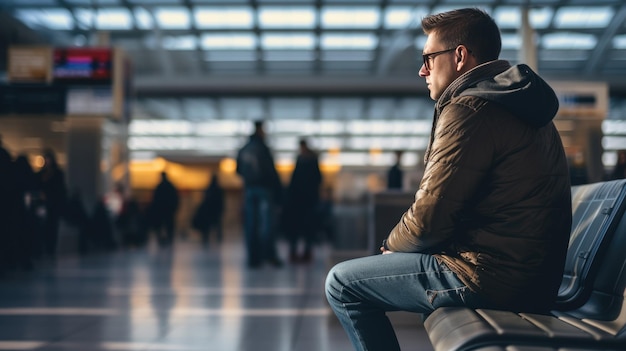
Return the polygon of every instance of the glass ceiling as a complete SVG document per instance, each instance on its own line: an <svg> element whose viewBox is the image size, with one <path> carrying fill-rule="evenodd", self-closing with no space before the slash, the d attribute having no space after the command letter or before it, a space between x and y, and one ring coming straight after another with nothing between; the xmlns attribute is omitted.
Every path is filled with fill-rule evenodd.
<svg viewBox="0 0 626 351"><path fill-rule="evenodd" d="M384 90L395 79L418 79L419 57L426 39L420 28L420 20L428 14L469 6L478 6L490 13L501 28L503 43L502 58L517 64L523 47L519 29L522 24L521 4L529 4L529 23L535 31L538 70L549 79L571 78L606 81L620 86L626 94L626 4L623 0L217 0L1 0L0 11L9 14L57 46L97 46L99 35L105 33L111 45L123 48L134 64L133 71L138 94L133 119L149 121L176 121L176 125L149 123L140 128L173 129L190 122L195 131L181 135L134 135L133 144L139 150L145 150L146 145L194 145L200 150L209 150L202 138L212 130L232 131L233 124L218 125L226 121L237 123L260 117L285 121L272 126L273 132L285 134L275 147L286 152L294 148L294 140L304 122L316 120L317 145L321 148L341 147L364 151L380 142L390 162L393 146L413 140L415 150L420 150L428 132L409 135L394 135L385 141L367 131L392 125L408 127L411 120L428 121L433 105L426 95L407 88ZM353 87L362 85L360 78L371 84L380 84L380 90L363 97L358 93L347 96L317 95L287 96L291 87L285 86L279 94L265 93L266 81L274 77L314 82L318 77L354 79ZM258 98L230 97L215 88L209 91L203 84L227 81L233 77L242 77L242 87L257 82L257 88L248 95L264 95ZM179 88L193 84L196 91L188 97ZM234 144L232 139L224 140L214 147ZM288 133L279 129L290 127L298 129ZM351 120L372 121L350 125ZM160 89L156 96L150 96L156 86ZM335 133L338 127L341 131L342 138Z"/></svg>
<svg viewBox="0 0 626 351"><path fill-rule="evenodd" d="M153 30L211 31L212 33L196 33L192 36L186 35L168 36L170 42L161 44L164 49L172 50L254 48L258 45L263 49L285 48L290 49L310 49L319 43L323 49L373 49L377 44L375 30L404 29L414 27L422 17L433 11L443 10L442 6L431 10L428 6L388 5L363 6L376 1L354 1L355 5L333 5L333 1L327 1L319 8L312 6L313 1L290 1L291 6L262 5L263 0L258 7L245 4L227 5L235 2L220 2L219 6L206 5L216 1L191 1L194 6L176 6L183 1L143 1L139 0L117 1L95 1L13 0L9 6L16 17L33 29L69 31L91 30L102 31ZM597 36L573 32L569 30L603 28L609 24L616 11L614 6L561 6L557 8L548 6L532 8L529 15L531 25L537 29L552 28L554 32L549 35L560 39L554 40L545 40L542 45L546 48L590 49ZM519 28L521 21L520 8L515 6L482 7L491 12L500 27L505 30ZM347 30L358 30L361 34L343 33ZM330 32L315 33L318 27L323 31ZM342 33L331 33L340 29ZM178 40L183 44L171 43ZM588 3L608 3L604 1L595 2ZM482 1L488 6L490 1Z"/></svg>
<svg viewBox="0 0 626 351"><path fill-rule="evenodd" d="M8 12L34 31L42 32L58 46L99 46L97 34L105 33L111 45L123 48L134 62L141 62L135 69L136 77L174 76L182 80L186 74L194 77L231 76L363 76L407 77L419 69L417 61L425 40L419 21L428 14L465 6L478 6L491 13L502 30L503 44L502 58L517 64L522 46L519 31L522 21L521 3L529 5L529 22L536 33L538 68L546 76L564 77L582 74L589 78L619 79L618 75L626 75L625 29L626 5L620 0L475 0L304 0L294 1L272 0L4 0L0 10Z"/></svg>

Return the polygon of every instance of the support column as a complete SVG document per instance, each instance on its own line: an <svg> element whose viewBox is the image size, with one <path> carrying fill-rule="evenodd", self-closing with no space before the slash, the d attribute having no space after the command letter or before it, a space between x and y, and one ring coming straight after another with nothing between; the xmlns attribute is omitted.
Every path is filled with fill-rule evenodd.
<svg viewBox="0 0 626 351"><path fill-rule="evenodd" d="M518 53L519 53L518 58L519 62L527 65L536 72L538 71L537 54L537 47L535 41L535 33L529 21L529 8L525 6L520 8L521 16L521 24L519 34L521 38L521 46Z"/></svg>
<svg viewBox="0 0 626 351"><path fill-rule="evenodd" d="M79 190L82 196L85 205L88 212L92 210L96 202L103 193L103 178L101 168L101 163L103 136L103 117L67 117L67 130L66 151L67 159L66 174L69 191Z"/></svg>

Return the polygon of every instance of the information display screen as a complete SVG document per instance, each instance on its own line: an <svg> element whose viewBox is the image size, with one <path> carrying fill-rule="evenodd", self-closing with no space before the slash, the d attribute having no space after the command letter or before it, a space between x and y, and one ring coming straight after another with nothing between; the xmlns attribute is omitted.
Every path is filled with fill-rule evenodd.
<svg viewBox="0 0 626 351"><path fill-rule="evenodd" d="M78 82L91 84L96 83L111 83L113 73L112 68L113 54L111 49L107 48L55 48L53 55L53 80L59 82Z"/></svg>
<svg viewBox="0 0 626 351"><path fill-rule="evenodd" d="M51 64L52 48L44 46L18 46L9 48L8 65L8 80L13 83L35 83L33 82L45 83L49 82L51 78Z"/></svg>

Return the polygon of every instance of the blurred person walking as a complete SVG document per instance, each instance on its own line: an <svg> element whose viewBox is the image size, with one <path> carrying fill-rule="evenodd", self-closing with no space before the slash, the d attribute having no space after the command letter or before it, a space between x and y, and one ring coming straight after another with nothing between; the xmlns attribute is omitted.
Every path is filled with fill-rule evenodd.
<svg viewBox="0 0 626 351"><path fill-rule="evenodd" d="M322 176L319 168L318 155L308 147L307 139L300 139L299 144L299 152L291 179L287 189L286 200L283 213L285 227L289 241L289 259L291 263L309 263L312 258L312 252L319 221L317 210L320 198L320 186L322 182ZM299 253L299 245L302 241L304 245L303 254Z"/></svg>
<svg viewBox="0 0 626 351"><path fill-rule="evenodd" d="M36 242L40 242L38 234L40 231L41 225L36 214L36 208L38 193L37 186L36 175L30 164L26 155L21 154L14 160L15 180L16 189L18 198L17 199L16 217L18 264L22 267L28 269L32 268L34 258L36 254Z"/></svg>
<svg viewBox="0 0 626 351"><path fill-rule="evenodd" d="M388 170L387 177L387 189L394 189L401 190L403 187L403 172L401 168L400 168L403 151L397 150L395 153L395 162L393 166Z"/></svg>
<svg viewBox="0 0 626 351"><path fill-rule="evenodd" d="M216 232L218 242L221 243L223 238L223 234L222 219L224 211L224 190L221 186L217 174L213 174L209 186L205 189L203 198L194 215L192 222L192 226L200 232L202 239L202 243L204 247L208 247L209 242L209 238L211 231L215 230Z"/></svg>
<svg viewBox="0 0 626 351"><path fill-rule="evenodd" d="M45 216L43 232L44 248L45 254L54 259L56 255L60 220L64 213L66 202L67 194L64 171L59 166L56 157L52 149L46 149L43 154L44 160L44 164L40 171L37 173L37 177L45 206Z"/></svg>
<svg viewBox="0 0 626 351"><path fill-rule="evenodd" d="M244 230L246 245L248 267L256 268L267 262L276 267L281 267L282 263L277 254L275 231L275 217L278 203L282 192L282 185L275 167L274 160L270 150L265 142L265 133L262 121L255 121L254 126L254 132L249 138L246 144L238 151L236 171L243 178L244 186Z"/></svg>
<svg viewBox="0 0 626 351"><path fill-rule="evenodd" d="M160 246L170 246L174 240L175 222L175 215L179 205L179 196L176 188L170 181L166 172L161 172L161 181L154 190L152 200L150 205L149 214L150 222L156 234L157 240Z"/></svg>
<svg viewBox="0 0 626 351"><path fill-rule="evenodd" d="M15 184L15 175L12 158L9 152L3 148L0 142L0 273L6 270L15 268L15 251L16 223L15 218L17 205L19 202L18 193Z"/></svg>

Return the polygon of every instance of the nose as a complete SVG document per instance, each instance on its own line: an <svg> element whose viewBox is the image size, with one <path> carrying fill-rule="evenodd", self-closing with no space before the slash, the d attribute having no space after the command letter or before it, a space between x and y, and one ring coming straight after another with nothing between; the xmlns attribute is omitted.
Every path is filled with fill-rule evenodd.
<svg viewBox="0 0 626 351"><path fill-rule="evenodd" d="M424 64L422 64L419 71L419 75L420 77L424 77L428 75L429 75L429 71L426 68Z"/></svg>

